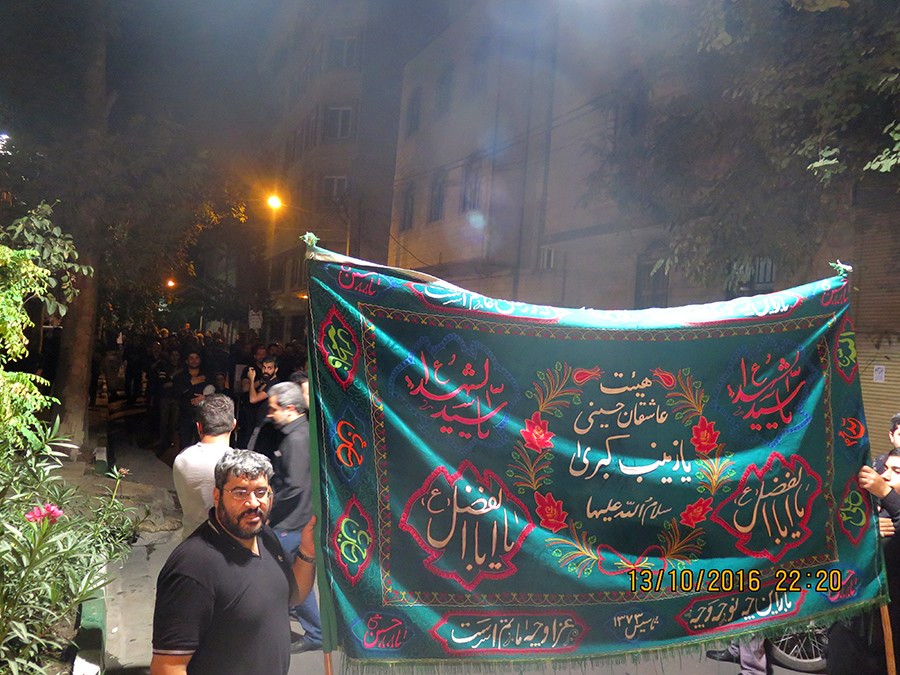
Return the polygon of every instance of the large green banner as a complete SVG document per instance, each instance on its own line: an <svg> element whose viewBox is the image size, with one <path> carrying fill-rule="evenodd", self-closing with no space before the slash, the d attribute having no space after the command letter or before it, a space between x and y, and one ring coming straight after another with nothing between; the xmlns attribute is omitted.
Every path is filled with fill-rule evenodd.
<svg viewBox="0 0 900 675"><path fill-rule="evenodd" d="M321 497L326 616L333 622L333 637L350 657L370 661L598 658L693 645L800 624L825 623L886 598L871 503L855 479L869 452L862 407L846 277L833 277L786 291L706 305L635 311L576 310L491 299L412 272L381 267L312 248L309 260L313 383Z"/></svg>

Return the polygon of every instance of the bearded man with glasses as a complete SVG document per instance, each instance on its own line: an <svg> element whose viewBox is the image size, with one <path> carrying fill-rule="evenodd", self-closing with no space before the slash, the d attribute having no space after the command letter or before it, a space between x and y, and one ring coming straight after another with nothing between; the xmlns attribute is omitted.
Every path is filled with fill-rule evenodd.
<svg viewBox="0 0 900 675"><path fill-rule="evenodd" d="M304 528L294 560L288 560L277 537L267 525L272 493L268 483L274 470L266 457L247 450L228 450L215 467L214 505L206 522L172 552L158 577L153 627L153 654L150 675L286 675L290 666L291 636L287 607L298 604L309 594L314 578L315 549L313 543L314 516Z"/></svg>

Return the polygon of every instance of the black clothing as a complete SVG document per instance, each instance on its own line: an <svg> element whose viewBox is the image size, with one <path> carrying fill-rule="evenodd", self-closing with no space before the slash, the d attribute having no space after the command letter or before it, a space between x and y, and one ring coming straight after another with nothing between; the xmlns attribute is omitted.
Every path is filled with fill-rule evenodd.
<svg viewBox="0 0 900 675"><path fill-rule="evenodd" d="M200 381L192 384L192 377L187 367L173 377L173 389L178 399L179 416L178 421L178 429L181 448L186 447L200 441L197 433L195 415L196 407L192 402L193 398L204 393L204 389L213 382L200 370L197 377Z"/></svg>
<svg viewBox="0 0 900 675"><path fill-rule="evenodd" d="M187 667L188 675L284 675L289 671L291 637L288 616L289 597L296 587L290 561L286 560L279 541L268 527L264 527L258 538L260 556L255 556L220 527L211 509L209 519L173 551L159 575L153 626L153 652L159 654L193 655Z"/></svg>
<svg viewBox="0 0 900 675"><path fill-rule="evenodd" d="M270 526L279 530L298 531L302 529L311 517L312 510L310 469L309 464L309 426L306 416L302 415L280 429L284 436L276 451L273 463L274 475L271 481L274 497L269 519Z"/></svg>

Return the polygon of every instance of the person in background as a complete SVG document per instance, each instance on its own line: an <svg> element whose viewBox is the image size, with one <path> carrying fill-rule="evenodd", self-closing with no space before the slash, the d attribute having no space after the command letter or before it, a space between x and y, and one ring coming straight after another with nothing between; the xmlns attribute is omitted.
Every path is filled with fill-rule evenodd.
<svg viewBox="0 0 900 675"><path fill-rule="evenodd" d="M269 390L268 403L268 416L283 435L273 462L274 475L272 481L274 495L269 522L288 556L296 549L302 533L312 515L311 477L309 463L309 427L306 416L308 400L299 384L293 382L277 383ZM310 594L301 605L291 606L291 615L298 621L305 632L303 636L292 644L291 652L298 653L322 648L322 630L318 607L315 596Z"/></svg>
<svg viewBox="0 0 900 675"><path fill-rule="evenodd" d="M202 356L198 350L192 349L187 353L184 370L173 378L173 387L178 399L179 416L178 421L178 429L180 440L180 447L185 447L194 443L198 440L196 433L195 409L203 399L206 386L210 383L202 367Z"/></svg>
<svg viewBox="0 0 900 675"><path fill-rule="evenodd" d="M172 350L167 353L167 358L159 359L154 370L154 376L158 385L160 419L159 424L159 446L156 454L161 458L169 454L169 450L177 440L179 410L178 405L178 397L174 387L175 378L181 373L181 359L179 350Z"/></svg>
<svg viewBox="0 0 900 675"><path fill-rule="evenodd" d="M197 428L200 439L198 443L185 448L173 461L173 480L183 514L183 527L182 538L186 538L207 519L209 510L213 506L214 470L215 466L229 448L230 435L236 424L233 401L224 394L211 394L197 405Z"/></svg>

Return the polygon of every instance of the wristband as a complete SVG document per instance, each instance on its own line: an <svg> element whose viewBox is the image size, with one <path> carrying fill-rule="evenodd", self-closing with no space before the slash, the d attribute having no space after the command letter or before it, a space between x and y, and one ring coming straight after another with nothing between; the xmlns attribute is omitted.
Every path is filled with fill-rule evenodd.
<svg viewBox="0 0 900 675"><path fill-rule="evenodd" d="M296 552L297 557L303 561L310 564L315 564L316 560L315 555L309 556L305 554L298 548Z"/></svg>

